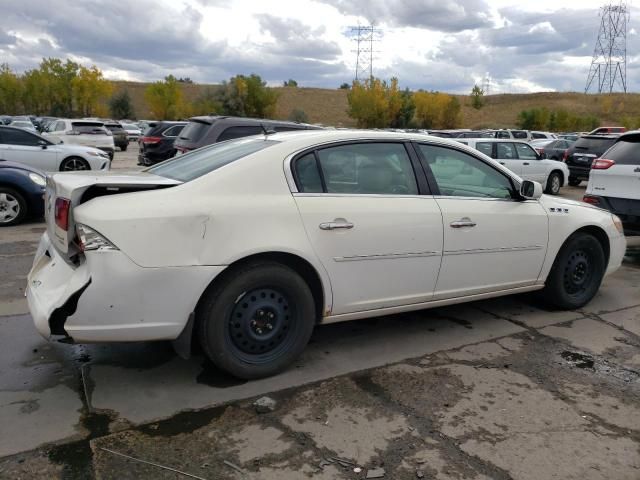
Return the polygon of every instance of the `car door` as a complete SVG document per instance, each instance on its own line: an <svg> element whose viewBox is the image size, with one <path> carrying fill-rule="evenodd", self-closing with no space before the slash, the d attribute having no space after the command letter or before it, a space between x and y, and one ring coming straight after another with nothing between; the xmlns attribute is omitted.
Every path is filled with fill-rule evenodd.
<svg viewBox="0 0 640 480"><path fill-rule="evenodd" d="M330 277L333 296L333 315L425 302L432 298L440 266L443 242L442 214L432 195L428 194L426 179L411 146L400 142L350 142L321 148L301 155L293 160L292 166L298 189L294 196L311 245Z"/></svg>
<svg viewBox="0 0 640 480"><path fill-rule="evenodd" d="M430 181L430 185L443 216L444 234L444 249L441 267L433 299L441 299L504 290L536 284L545 256L548 239L548 224L546 211L537 200L523 201L517 198L517 185L510 176L476 156L454 148L420 143L417 147Z"/></svg>
<svg viewBox="0 0 640 480"><path fill-rule="evenodd" d="M521 165L521 172L520 176L524 179L539 182L545 185L550 167L547 162L541 159L535 150L529 145L525 143L514 143L517 152L519 161Z"/></svg>
<svg viewBox="0 0 640 480"><path fill-rule="evenodd" d="M520 176L522 175L522 163L519 158L513 142L495 142L494 151L494 158L502 165L503 165L516 174Z"/></svg>
<svg viewBox="0 0 640 480"><path fill-rule="evenodd" d="M45 141L38 136L22 130L16 129L5 129L3 132L3 140L5 143L5 153L4 158L7 160L25 164L44 171L50 171L57 170L57 153L55 149L49 148L50 144L40 144Z"/></svg>

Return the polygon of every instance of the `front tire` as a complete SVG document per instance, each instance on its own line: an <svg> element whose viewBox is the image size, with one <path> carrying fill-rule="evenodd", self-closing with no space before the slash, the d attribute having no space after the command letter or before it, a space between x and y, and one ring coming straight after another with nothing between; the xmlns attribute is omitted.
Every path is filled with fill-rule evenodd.
<svg viewBox="0 0 640 480"><path fill-rule="evenodd" d="M28 209L27 203L23 196L17 191L8 187L0 186L0 227L16 225L22 222L27 215Z"/></svg>
<svg viewBox="0 0 640 480"><path fill-rule="evenodd" d="M216 366L240 379L255 379L273 375L285 369L301 354L308 342L315 324L315 303L310 288L303 278L287 266L271 262L259 262L240 267L218 285L206 292L196 311L196 318L199 340L206 355Z"/></svg>
<svg viewBox="0 0 640 480"><path fill-rule="evenodd" d="M578 232L569 237L562 247L555 260L543 290L543 298L557 308L569 310L579 308L585 305L595 296L603 279L606 267L606 260L602 245L594 236L582 232Z"/></svg>
<svg viewBox="0 0 640 480"><path fill-rule="evenodd" d="M562 184L562 175L558 172L553 172L548 176L545 192L552 195L558 195Z"/></svg>
<svg viewBox="0 0 640 480"><path fill-rule="evenodd" d="M88 162L84 159L80 157L71 157L64 159L60 165L60 171L77 171L90 170L90 166Z"/></svg>

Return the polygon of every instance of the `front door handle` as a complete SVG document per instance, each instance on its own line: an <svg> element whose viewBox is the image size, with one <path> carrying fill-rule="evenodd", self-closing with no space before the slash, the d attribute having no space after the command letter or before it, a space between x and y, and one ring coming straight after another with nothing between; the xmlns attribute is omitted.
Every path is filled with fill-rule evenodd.
<svg viewBox="0 0 640 480"><path fill-rule="evenodd" d="M523 165L527 166L530 164L528 162L524 162Z"/></svg>
<svg viewBox="0 0 640 480"><path fill-rule="evenodd" d="M353 229L354 225L353 223L342 220L338 220L331 222L326 222L319 224L319 228L322 230L349 229Z"/></svg>
<svg viewBox="0 0 640 480"><path fill-rule="evenodd" d="M505 162L499 162L501 165L505 165Z"/></svg>
<svg viewBox="0 0 640 480"><path fill-rule="evenodd" d="M476 223L472 221L469 217L465 217L461 219L460 220L451 222L450 225L453 228L474 227L476 226Z"/></svg>
<svg viewBox="0 0 640 480"><path fill-rule="evenodd" d="M637 168L636 169L635 167L634 172L639 173L640 173L640 167Z"/></svg>

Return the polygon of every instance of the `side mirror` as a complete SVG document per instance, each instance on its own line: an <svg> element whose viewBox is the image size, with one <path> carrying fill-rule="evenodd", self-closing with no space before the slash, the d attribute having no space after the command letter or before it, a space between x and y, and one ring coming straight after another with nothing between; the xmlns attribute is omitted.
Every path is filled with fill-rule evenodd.
<svg viewBox="0 0 640 480"><path fill-rule="evenodd" d="M539 183L534 181L524 180L520 187L520 195L523 199L532 200L539 199L543 192L542 185Z"/></svg>
<svg viewBox="0 0 640 480"><path fill-rule="evenodd" d="M47 149L48 143L46 141L42 140L38 140L38 145L40 145L42 149Z"/></svg>

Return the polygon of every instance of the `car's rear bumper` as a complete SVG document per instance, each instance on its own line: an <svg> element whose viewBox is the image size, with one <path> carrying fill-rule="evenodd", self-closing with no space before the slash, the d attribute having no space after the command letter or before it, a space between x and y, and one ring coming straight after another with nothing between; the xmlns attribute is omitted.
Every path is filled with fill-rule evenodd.
<svg viewBox="0 0 640 480"><path fill-rule="evenodd" d="M590 171L590 167L579 167L571 165L567 165L569 169L569 172L571 177L576 178L583 180L588 180L589 178Z"/></svg>
<svg viewBox="0 0 640 480"><path fill-rule="evenodd" d="M624 229L626 235L640 235L640 199L627 199L601 196L588 194L591 203L601 208L605 209L618 216L622 221Z"/></svg>
<svg viewBox="0 0 640 480"><path fill-rule="evenodd" d="M45 232L41 240L32 269L29 274L26 294L29 307L36 327L40 334L47 338L53 335L66 335L76 342L119 342L176 339L182 331L202 294L210 282L223 270L224 266L201 266L146 268L138 266L120 251L88 252L79 266L71 266L58 254Z"/></svg>

